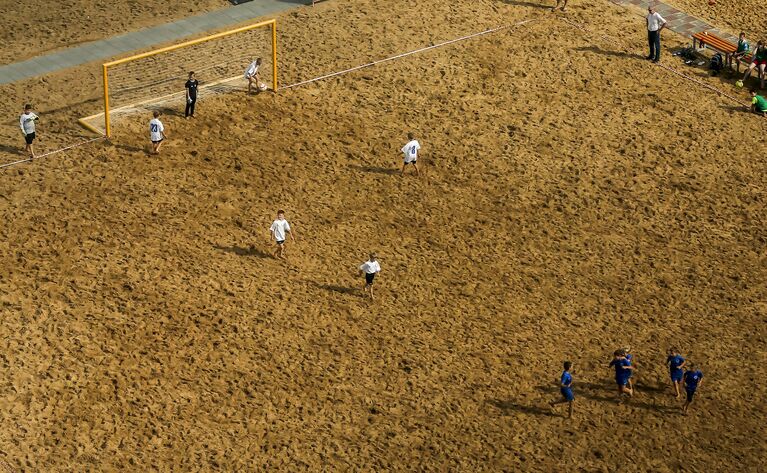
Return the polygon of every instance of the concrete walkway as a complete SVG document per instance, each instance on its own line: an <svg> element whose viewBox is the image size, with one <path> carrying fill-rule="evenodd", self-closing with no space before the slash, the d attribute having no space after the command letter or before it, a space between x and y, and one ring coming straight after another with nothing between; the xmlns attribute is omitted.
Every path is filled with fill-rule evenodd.
<svg viewBox="0 0 767 473"><path fill-rule="evenodd" d="M651 4L655 6L656 11L668 22L667 28L687 38L691 38L692 34L702 31L707 31L731 42L737 43L737 37L720 30L700 19L677 9L664 3L653 0L609 0L616 4L624 6L633 6L642 9L646 15L647 9Z"/></svg>
<svg viewBox="0 0 767 473"><path fill-rule="evenodd" d="M159 44L171 42L188 36L224 28L231 25L242 23L248 20L273 14L302 5L311 4L311 0L255 0L250 2L183 19L177 21L100 40L11 64L0 66L0 84L7 84L95 61L101 61Z"/></svg>
<svg viewBox="0 0 767 473"><path fill-rule="evenodd" d="M298 6L311 4L311 0L255 0L250 2L183 19L170 23L84 44L57 52L29 59L21 62L0 66L0 85L30 78L95 61L102 61L134 51L177 40L192 35L220 29L256 18L274 14ZM737 38L710 25L702 20L655 0L609 0L616 4L636 7L646 10L650 3L656 6L657 11L669 22L668 28L673 31L689 38L695 32L706 30L733 42L737 42Z"/></svg>

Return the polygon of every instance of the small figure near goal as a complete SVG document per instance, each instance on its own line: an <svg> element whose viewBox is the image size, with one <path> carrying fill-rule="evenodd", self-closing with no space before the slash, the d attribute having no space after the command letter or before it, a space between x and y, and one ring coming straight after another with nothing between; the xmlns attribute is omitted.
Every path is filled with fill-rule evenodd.
<svg viewBox="0 0 767 473"><path fill-rule="evenodd" d="M255 85L258 91L265 91L267 88L266 84L261 81L259 70L262 62L262 58L258 58L250 64L247 69L244 76L247 81L248 79L248 94L252 93L253 86Z"/></svg>

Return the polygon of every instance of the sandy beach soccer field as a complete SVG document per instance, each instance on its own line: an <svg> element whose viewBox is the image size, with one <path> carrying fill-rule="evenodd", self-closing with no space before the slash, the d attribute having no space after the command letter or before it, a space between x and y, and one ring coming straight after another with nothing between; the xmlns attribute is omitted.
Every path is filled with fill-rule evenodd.
<svg viewBox="0 0 767 473"><path fill-rule="evenodd" d="M179 117L180 104L169 104L164 118L170 137L158 158L146 155L148 116L132 116L117 123L114 139L4 171L0 178L0 335L5 342L0 389L0 459L14 471L655 471L758 472L764 469L761 445L765 339L767 269L764 174L767 121L745 113L741 105L642 59L645 41L642 18L604 0L577 1L566 18L586 29L585 33L533 2L404 0L330 1L279 16L283 85L494 27L531 20L522 25L277 94L212 96L200 101L195 121ZM4 116L13 117L18 103L35 98L43 111L40 125L62 137L88 136L68 124L98 109L95 71L88 67L4 87ZM668 386L664 351L675 344L706 376L690 415L684 417ZM629 344L637 357L637 397L619 405L608 364L613 349ZM571 421L549 408L563 359L574 361L576 413ZM288 246L287 262L272 259L268 228L278 208L284 208L299 241ZM383 270L376 282L377 301L364 300L356 270L371 249L378 252ZM422 142L421 176L399 176L400 152L409 131ZM745 92L691 69L690 74L745 101ZM666 47L686 42L668 34Z"/></svg>

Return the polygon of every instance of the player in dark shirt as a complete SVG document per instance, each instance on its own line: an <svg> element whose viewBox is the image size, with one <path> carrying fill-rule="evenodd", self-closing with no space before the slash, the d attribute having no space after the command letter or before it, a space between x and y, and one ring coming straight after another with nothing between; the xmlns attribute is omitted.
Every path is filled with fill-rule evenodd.
<svg viewBox="0 0 767 473"><path fill-rule="evenodd" d="M697 370L693 363L687 362L685 366L686 370L683 377L687 398L686 396L686 401L683 407L683 412L686 416L689 407L693 400L695 394L698 388L702 383L703 373L699 370Z"/></svg>
<svg viewBox="0 0 767 473"><path fill-rule="evenodd" d="M195 104L196 104L198 88L198 82L195 78L195 72L189 72L189 80L185 83L186 93L186 99L185 118L194 117Z"/></svg>

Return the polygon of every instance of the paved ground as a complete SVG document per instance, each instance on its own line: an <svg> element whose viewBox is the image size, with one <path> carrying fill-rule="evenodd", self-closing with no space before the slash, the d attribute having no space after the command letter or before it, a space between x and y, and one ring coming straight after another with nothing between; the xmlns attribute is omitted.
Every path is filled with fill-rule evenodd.
<svg viewBox="0 0 767 473"><path fill-rule="evenodd" d="M8 65L0 66L0 84L10 83L95 61L101 61L133 51L176 40L184 37L222 28L252 19L269 15L298 6L311 4L311 0L257 0L250 2L195 16L158 26L120 35L51 53Z"/></svg>
<svg viewBox="0 0 767 473"><path fill-rule="evenodd" d="M301 5L311 4L311 0L256 0L250 2L216 11L187 18L170 23L89 43L16 63L0 66L0 84L9 83L45 74L94 61L104 60L133 51L180 39L184 37L244 22L249 19L266 16ZM646 9L650 3L656 4L656 9L669 23L668 29L689 38L695 32L706 30L732 41L738 40L726 32L721 31L701 20L663 3L652 0L610 0L614 3Z"/></svg>
<svg viewBox="0 0 767 473"><path fill-rule="evenodd" d="M718 36L736 43L738 38L729 33L720 30L700 19L677 9L664 3L653 0L610 0L614 3L625 6L634 6L646 11L650 4L654 5L656 10L662 17L668 21L667 28L685 37L691 37L694 33L702 31L708 31Z"/></svg>

